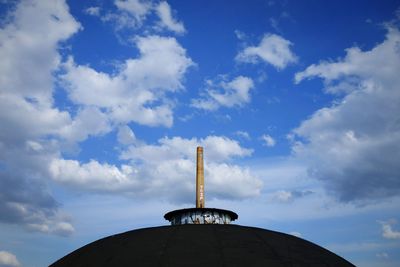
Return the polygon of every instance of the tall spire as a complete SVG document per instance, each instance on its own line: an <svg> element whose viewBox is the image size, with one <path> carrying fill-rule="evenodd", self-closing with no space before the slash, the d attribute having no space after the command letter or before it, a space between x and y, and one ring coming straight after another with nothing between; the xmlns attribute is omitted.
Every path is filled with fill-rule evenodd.
<svg viewBox="0 0 400 267"><path fill-rule="evenodd" d="M222 209L214 208L205 208L204 177L203 147L197 147L197 155L196 178L196 207L194 208L181 209L168 212L164 216L165 219L171 222L171 225L194 224L228 224L237 219L238 215L231 211Z"/></svg>
<svg viewBox="0 0 400 267"><path fill-rule="evenodd" d="M196 208L205 208L205 204L204 185L204 173L203 152L203 148L201 147L197 147L197 157L196 178Z"/></svg>

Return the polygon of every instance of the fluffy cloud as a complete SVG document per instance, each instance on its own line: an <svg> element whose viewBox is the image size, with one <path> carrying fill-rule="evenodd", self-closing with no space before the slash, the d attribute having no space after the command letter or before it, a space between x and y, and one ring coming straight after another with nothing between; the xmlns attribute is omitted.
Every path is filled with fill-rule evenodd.
<svg viewBox="0 0 400 267"><path fill-rule="evenodd" d="M36 138L44 134L57 134L64 125L71 122L70 115L53 107L53 84L54 80L51 74L58 69L60 62L60 56L57 50L59 43L65 40L80 29L79 23L69 14L68 7L63 1L23 1L17 5L12 15L12 20L0 30L0 55L2 59L0 63L0 88L1 92L0 99L0 117L1 123L4 127L0 133L1 141L7 143L20 141L27 137Z"/></svg>
<svg viewBox="0 0 400 267"><path fill-rule="evenodd" d="M251 97L250 95L250 91L254 86L253 80L250 78L242 76L239 76L230 81L226 81L222 75L221 77L221 81L216 82L209 80L206 83L206 87L203 93L203 98L197 99L192 99L192 106L200 109L209 110L215 110L221 107L231 107L238 106L240 107L250 102Z"/></svg>
<svg viewBox="0 0 400 267"><path fill-rule="evenodd" d="M152 145L132 146L122 154L122 159L130 159L155 163L163 161L167 159L194 158L194 153L193 148L200 145L207 151L207 159L211 162L219 162L226 161L234 157L243 157L251 155L252 150L241 147L237 141L225 137L215 136L208 136L207 138L198 140L194 138L190 139L186 139L179 137L167 138L163 138L159 140L160 145Z"/></svg>
<svg viewBox="0 0 400 267"><path fill-rule="evenodd" d="M89 135L101 135L106 133L110 131L111 127L108 119L105 114L101 112L98 108L90 107L86 107L80 110L79 111L72 122L64 126L60 131L58 135L70 141L76 142L82 141L87 139Z"/></svg>
<svg viewBox="0 0 400 267"><path fill-rule="evenodd" d="M119 9L128 12L140 23L149 12L151 8L151 3L147 1L135 0L115 0L114 3L117 7Z"/></svg>
<svg viewBox="0 0 400 267"><path fill-rule="evenodd" d="M177 33L181 34L185 32L185 29L183 23L175 20L172 15L171 9L168 3L164 1L162 1L157 5L155 9L160 19L160 26L170 30Z"/></svg>
<svg viewBox="0 0 400 267"><path fill-rule="evenodd" d="M77 161L62 159L62 152L74 150L76 144L96 135L105 135L118 126L118 142L127 145L136 144L134 134L125 124L132 121L148 125L172 125L172 113L173 103L166 95L182 90L182 81L184 73L194 63L186 55L186 51L172 38L156 36L136 37L135 42L139 52L139 58L126 60L120 67L118 73L113 75L96 71L88 66L77 65L71 57L63 62L59 50L60 44L80 30L81 26L71 15L65 1L22 1L16 5L0 32L0 124L3 128L0 132L0 221L20 225L28 230L65 236L75 232L70 219L60 211L59 204L52 195L47 185L49 177L61 183L79 185L91 191L106 191L106 185L111 190L123 190L122 186L141 189L142 180L133 180L135 169L128 165L119 167L94 161L84 164ZM140 20L149 12L134 3L148 5L139 1L116 1L117 8L132 13L136 7L136 19ZM73 111L57 109L53 97L60 86L64 86L72 103L69 107ZM100 8L86 11L95 15L100 13ZM98 179L103 182L97 186Z"/></svg>
<svg viewBox="0 0 400 267"><path fill-rule="evenodd" d="M0 55L2 59L0 63L0 124L2 128L0 135L0 221L20 225L27 229L49 233L65 235L73 232L73 227L69 223L67 218L58 211L59 205L49 192L45 182L48 173L46 165L48 161L59 153L59 144L56 139L59 138L64 128L72 125L74 121L68 112L61 111L53 106L53 73L58 70L61 59L58 49L59 44L67 39L80 29L80 24L70 15L68 7L64 1L22 1L15 6L7 23L2 25L0 32Z"/></svg>
<svg viewBox="0 0 400 267"><path fill-rule="evenodd" d="M262 186L262 182L253 175L248 168L243 168L236 165L223 163L217 164L210 163L205 169L205 174L207 178L206 185L206 193L213 198L213 197L227 199L242 199L252 197L259 195Z"/></svg>
<svg viewBox="0 0 400 267"><path fill-rule="evenodd" d="M398 231L393 230L392 225L396 224L396 221L394 220L390 220L388 221L380 222L382 227L382 236L387 239L400 239L400 232Z"/></svg>
<svg viewBox="0 0 400 267"><path fill-rule="evenodd" d="M289 64L297 62L297 58L295 54L291 51L290 47L292 44L291 42L278 35L274 34L266 34L263 38L258 46L248 46L236 56L236 60L240 62L252 63L256 63L261 60L267 63L272 65L278 69L283 69Z"/></svg>
<svg viewBox="0 0 400 267"><path fill-rule="evenodd" d="M99 16L100 14L100 7L90 7L86 9L85 8L85 13L86 13L92 16Z"/></svg>
<svg viewBox="0 0 400 267"><path fill-rule="evenodd" d="M42 152L30 151L30 149L24 150L18 147L14 151L6 150L1 151L4 156L8 158L8 161L1 157L1 161L6 166L6 170L0 172L0 188L2 189L0 193L0 221L20 225L29 230L61 235L68 235L74 232L74 228L70 223L68 217L62 215L58 210L59 205L53 197L49 193L44 183L42 178L48 175L45 169L46 161L52 160L49 156ZM42 147L39 144L35 143L38 147ZM59 227L64 225L63 229ZM64 227L68 225L68 228Z"/></svg>
<svg viewBox="0 0 400 267"><path fill-rule="evenodd" d="M72 100L78 105L89 105L106 109L106 113L114 122L121 123L135 122L146 125L154 126L158 125L171 126L173 122L172 105L166 96L167 92L175 92L183 88L181 81L187 69L194 64L191 59L186 56L186 52L174 38L154 36L136 38L136 44L140 52L140 58L126 60L122 66L120 72L115 75L99 72L89 67L75 64L71 57L65 65L65 73L62 78Z"/></svg>
<svg viewBox="0 0 400 267"><path fill-rule="evenodd" d="M0 266L7 267L17 267L21 266L21 265L18 260L16 256L13 254L9 252L5 251L0 251Z"/></svg>
<svg viewBox="0 0 400 267"><path fill-rule="evenodd" d="M262 144L268 147L272 147L275 146L276 142L274 138L267 134L263 134L261 137L261 139L264 143Z"/></svg>
<svg viewBox="0 0 400 267"><path fill-rule="evenodd" d="M304 121L294 132L297 138L294 142L293 151L299 157L309 160L310 174L324 181L329 191L333 192L341 201L351 201L355 200L364 201L394 196L400 194L400 166L398 162L400 155L400 130L398 113L400 115L400 77L398 73L400 66L400 33L397 28L388 28L388 32L384 41L368 51L362 51L356 47L348 49L345 57L334 62L322 62L316 65L312 65L302 72L296 73L295 78L296 82L315 77L319 77L324 80L325 92L339 96L331 106L321 109L314 113L311 118Z"/></svg>
<svg viewBox="0 0 400 267"><path fill-rule="evenodd" d="M252 175L249 170L227 162L234 157L242 157L250 155L252 151L240 146L237 141L217 136L210 136L204 139L184 139L179 137L159 139L157 146L140 143L130 146L121 154L121 158L130 162L119 167L94 161L82 165L77 161L60 159L54 160L50 165L49 170L54 181L84 190L109 193L118 192L134 197L158 197L172 201L185 202L190 202L193 196L194 186L195 160L195 147L199 145L205 146L205 169L207 193L211 198L225 198L240 199L259 195L262 184L260 180Z"/></svg>
<svg viewBox="0 0 400 267"><path fill-rule="evenodd" d="M80 26L69 13L66 4L62 1L22 1L17 7L13 15L13 22L8 24L0 30L0 37L1 43L0 56L2 59L0 63L0 70L1 74L0 87L2 91L2 95L10 94L22 96L34 102L49 104L52 98L52 77L47 74L56 69L60 61L60 57L56 49L59 42L65 40L79 29ZM35 14L34 19L30 14Z"/></svg>
<svg viewBox="0 0 400 267"><path fill-rule="evenodd" d="M115 191L128 190L136 184L135 180L130 175L134 173L134 171L131 167L124 165L120 169L113 165L105 164L100 164L99 162L92 160L84 165L75 160L55 159L50 164L49 169L51 176L55 181L66 184L74 185L81 188L85 188L86 190L101 191Z"/></svg>
<svg viewBox="0 0 400 267"><path fill-rule="evenodd" d="M117 9L117 12L109 12L101 16L99 7L93 7L86 9L86 13L100 17L102 21L107 22L113 22L117 30L127 29L135 29L141 27L146 18L152 10L153 6L150 1L132 0L115 0L114 3Z"/></svg>
<svg viewBox="0 0 400 267"><path fill-rule="evenodd" d="M110 21L116 24L115 25L117 30L130 29L138 29L142 27L146 29L146 31L150 32L166 30L171 31L177 34L182 34L186 31L183 23L175 19L170 5L165 1L161 1L157 3L153 1L143 0L115 0L114 3L117 8L117 12L109 12L99 18L106 22ZM98 16L100 15L99 7L92 7L85 10L87 14ZM153 20L153 13L157 19Z"/></svg>

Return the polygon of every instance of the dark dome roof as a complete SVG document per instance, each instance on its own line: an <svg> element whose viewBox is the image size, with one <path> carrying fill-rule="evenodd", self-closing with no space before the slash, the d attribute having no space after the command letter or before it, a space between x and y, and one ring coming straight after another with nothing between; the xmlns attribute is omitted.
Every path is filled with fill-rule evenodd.
<svg viewBox="0 0 400 267"><path fill-rule="evenodd" d="M229 267L238 266L265 266L278 267L282 266L327 267L355 266L333 253L317 245L297 237L281 233L258 228L233 225L187 225L154 227L135 230L107 237L96 241L81 248L62 258L50 266L54 267L71 266L75 267L104 266L169 266L173 267L186 266L225 266Z"/></svg>

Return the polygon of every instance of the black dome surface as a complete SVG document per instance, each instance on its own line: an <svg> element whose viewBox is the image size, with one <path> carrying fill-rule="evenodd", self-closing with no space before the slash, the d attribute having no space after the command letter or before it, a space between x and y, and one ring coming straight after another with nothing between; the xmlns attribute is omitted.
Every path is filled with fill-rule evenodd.
<svg viewBox="0 0 400 267"><path fill-rule="evenodd" d="M258 228L233 225L189 225L155 227L135 230L111 236L98 240L79 249L62 258L49 266L54 267L71 266L75 267L104 266L168 266L172 267L189 266L221 266L232 267L236 266L307 267L345 267L354 265L335 254L315 244L297 237L281 233Z"/></svg>

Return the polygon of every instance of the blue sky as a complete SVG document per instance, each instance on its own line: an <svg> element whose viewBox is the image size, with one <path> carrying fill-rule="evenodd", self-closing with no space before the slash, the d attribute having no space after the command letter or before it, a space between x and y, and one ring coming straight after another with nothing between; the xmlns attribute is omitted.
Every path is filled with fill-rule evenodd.
<svg viewBox="0 0 400 267"><path fill-rule="evenodd" d="M230 209L239 214L238 224L260 227L296 235L321 245L344 257L358 266L400 266L400 88L400 1L147 1L132 0L88 1L37 0L33 1L0 1L0 266L45 266L79 247L105 236L133 229L167 224L162 214L174 209L194 206L195 150L199 144L205 148L206 206Z"/></svg>

